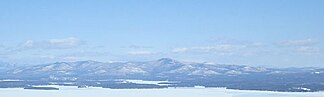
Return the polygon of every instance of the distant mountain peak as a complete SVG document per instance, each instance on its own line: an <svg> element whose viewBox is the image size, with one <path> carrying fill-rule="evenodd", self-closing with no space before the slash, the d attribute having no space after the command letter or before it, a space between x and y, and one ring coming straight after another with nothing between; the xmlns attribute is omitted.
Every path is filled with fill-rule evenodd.
<svg viewBox="0 0 324 97"><path fill-rule="evenodd" d="M88 60L84 61L78 61L75 63L100 63L100 62L92 60Z"/></svg>
<svg viewBox="0 0 324 97"><path fill-rule="evenodd" d="M177 63L179 61L169 58L162 58L156 61L160 62L158 63L164 64L168 64Z"/></svg>
<svg viewBox="0 0 324 97"><path fill-rule="evenodd" d="M56 62L54 63L50 63L53 64L70 64L67 62Z"/></svg>
<svg viewBox="0 0 324 97"><path fill-rule="evenodd" d="M158 61L176 61L174 59L168 58L162 58L158 59Z"/></svg>

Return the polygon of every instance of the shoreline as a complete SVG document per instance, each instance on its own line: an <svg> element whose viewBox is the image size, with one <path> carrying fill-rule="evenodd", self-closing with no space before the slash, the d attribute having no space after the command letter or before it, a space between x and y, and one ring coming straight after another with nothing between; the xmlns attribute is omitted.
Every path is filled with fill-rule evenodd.
<svg viewBox="0 0 324 97"><path fill-rule="evenodd" d="M211 87L202 88L188 87L177 87L159 88L118 88L120 89L110 88L94 87L82 88L78 88L78 86L69 86L51 85L41 85L45 87L58 88L58 91L73 90L91 90L95 89L110 90L190 90L213 90L211 89L222 90L232 92L260 92L277 93L324 93L324 91L308 92L290 92L276 91L258 90L248 90L232 89L228 89L224 87L217 88ZM53 90L31 89L24 89L27 87L19 87L15 88L0 88L0 90L9 89L19 89L24 90L39 91L37 90L44 91L51 91Z"/></svg>

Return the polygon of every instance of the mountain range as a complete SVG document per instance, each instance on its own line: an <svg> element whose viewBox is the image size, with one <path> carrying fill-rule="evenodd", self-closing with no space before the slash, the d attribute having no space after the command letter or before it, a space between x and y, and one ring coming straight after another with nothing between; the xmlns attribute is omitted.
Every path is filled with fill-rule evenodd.
<svg viewBox="0 0 324 97"><path fill-rule="evenodd" d="M308 68L275 68L257 67L241 65L211 64L213 63L194 63L182 62L168 58L163 58L158 60L143 62L106 62L88 61L66 62L59 62L46 64L26 66L17 66L6 63L0 63L0 79L34 80L47 82L54 81L70 82L73 81L106 80L131 79L146 80L166 80L175 81L180 82L173 85L180 86L189 86L202 85L208 87L224 87L236 89L270 90L279 91L294 91L302 88L306 88L315 91L324 90L324 68L306 67Z"/></svg>

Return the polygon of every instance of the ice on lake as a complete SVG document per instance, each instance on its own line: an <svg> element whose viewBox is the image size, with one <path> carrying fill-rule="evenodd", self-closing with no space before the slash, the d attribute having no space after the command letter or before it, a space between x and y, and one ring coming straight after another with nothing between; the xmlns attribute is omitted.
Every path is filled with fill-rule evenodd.
<svg viewBox="0 0 324 97"><path fill-rule="evenodd" d="M305 93L297 92L299 93L284 92L280 92L258 91L236 90L231 90L223 88L179 88L157 89L114 89L92 88L79 88L71 86L59 86L60 90L29 90L18 88L16 88L0 89L0 97L323 97L324 93L324 92L317 92Z"/></svg>

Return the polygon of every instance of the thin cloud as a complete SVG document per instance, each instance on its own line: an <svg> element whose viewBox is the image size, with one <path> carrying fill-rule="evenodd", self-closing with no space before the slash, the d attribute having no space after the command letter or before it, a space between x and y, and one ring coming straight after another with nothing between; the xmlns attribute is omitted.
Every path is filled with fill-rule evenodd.
<svg viewBox="0 0 324 97"><path fill-rule="evenodd" d="M80 39L73 37L68 37L70 38L56 39L49 39L44 41L40 41L28 40L18 45L13 47L9 47L5 46L3 52L1 53L0 54L4 55L8 55L17 53L23 51L30 50L34 50L36 49L41 50L58 49L69 49L76 48L80 46L85 44L85 41L81 41Z"/></svg>
<svg viewBox="0 0 324 97"><path fill-rule="evenodd" d="M53 55L41 55L38 57L42 58L49 59L56 59L57 57Z"/></svg>
<svg viewBox="0 0 324 97"><path fill-rule="evenodd" d="M52 60L61 61L75 61L79 60L79 57L71 56L67 56L53 55L39 55L38 57L42 59Z"/></svg>
<svg viewBox="0 0 324 97"><path fill-rule="evenodd" d="M195 47L191 49L202 51L205 52L212 52L216 51L225 52L236 51L234 50L242 49L246 47L245 45L239 45L225 44L222 44L214 46L200 47Z"/></svg>
<svg viewBox="0 0 324 97"><path fill-rule="evenodd" d="M155 54L153 52L149 51L132 51L127 53L130 55L150 55Z"/></svg>
<svg viewBox="0 0 324 97"><path fill-rule="evenodd" d="M124 48L137 49L143 49L154 48L150 46L134 45L129 45L131 46L122 47Z"/></svg>
<svg viewBox="0 0 324 97"><path fill-rule="evenodd" d="M182 53L186 52L190 50L189 48L176 48L172 50L172 52L177 53Z"/></svg>
<svg viewBox="0 0 324 97"><path fill-rule="evenodd" d="M288 40L277 43L279 46L307 46L314 45L318 43L319 42L313 39L302 39L300 40Z"/></svg>
<svg viewBox="0 0 324 97"><path fill-rule="evenodd" d="M76 61L80 58L72 56L71 56L68 56L61 58L66 61Z"/></svg>
<svg viewBox="0 0 324 97"><path fill-rule="evenodd" d="M305 46L307 47L299 47L297 50L298 52L306 54L315 54L320 52L320 49L317 47L309 47Z"/></svg>
<svg viewBox="0 0 324 97"><path fill-rule="evenodd" d="M77 47L82 45L86 42L80 40L80 39L73 37L68 37L70 38L56 39L51 39L44 41L38 41L28 40L20 45L19 48L22 49L68 49Z"/></svg>
<svg viewBox="0 0 324 97"><path fill-rule="evenodd" d="M5 48L5 45L0 43L0 48Z"/></svg>
<svg viewBox="0 0 324 97"><path fill-rule="evenodd" d="M316 45L320 42L314 39L308 38L308 39L292 40L288 40L279 42L276 44L280 46L278 47L283 50L289 50L284 52L288 53L292 53L307 54L316 54L320 53L320 48Z"/></svg>
<svg viewBox="0 0 324 97"><path fill-rule="evenodd" d="M61 49L72 48L77 47L83 44L84 42L83 43L80 39L73 37L68 37L70 38L56 39L51 39L47 41L47 43L50 49L51 48L57 48Z"/></svg>
<svg viewBox="0 0 324 97"><path fill-rule="evenodd" d="M191 47L176 48L171 51L174 53L210 53L224 55L231 55L235 53L237 53L241 50L247 48L247 46L245 45L226 44L217 44L219 45L207 46Z"/></svg>
<svg viewBox="0 0 324 97"><path fill-rule="evenodd" d="M23 44L22 43L20 47L25 48L33 48L35 44L33 40L29 40L25 41Z"/></svg>

